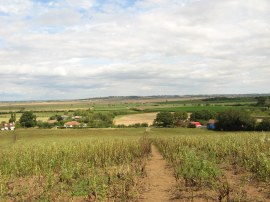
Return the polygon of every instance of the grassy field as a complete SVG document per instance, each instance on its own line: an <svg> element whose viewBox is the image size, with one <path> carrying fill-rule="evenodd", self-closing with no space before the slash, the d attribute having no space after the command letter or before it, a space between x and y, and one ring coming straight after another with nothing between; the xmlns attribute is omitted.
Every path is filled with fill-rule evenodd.
<svg viewBox="0 0 270 202"><path fill-rule="evenodd" d="M154 128L150 130L142 128L138 129L127 128L129 129L102 129L60 130L50 129L46 130L36 129L21 129L14 131L0 131L0 196L3 200L30 201L72 200L81 201L87 200L112 201L129 201L138 200L143 189L144 179L144 166L150 151L150 142L157 146L165 158L174 170L178 185L175 189L171 190L179 200L184 198L196 201L197 194L206 201L218 201L219 197L224 201L229 197L231 201L254 201L270 197L270 133L247 132L237 133L214 132L202 129L187 129L183 128L165 129Z"/></svg>

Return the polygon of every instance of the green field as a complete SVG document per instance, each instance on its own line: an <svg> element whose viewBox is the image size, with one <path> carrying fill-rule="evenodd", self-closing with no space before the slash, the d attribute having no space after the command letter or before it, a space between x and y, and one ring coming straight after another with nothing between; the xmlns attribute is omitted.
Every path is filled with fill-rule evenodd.
<svg viewBox="0 0 270 202"><path fill-rule="evenodd" d="M163 99L155 100L157 99L139 100L124 100L116 101L113 99L103 100L97 101L87 100L83 101L79 100L75 101L69 101L25 102L18 102L0 103L0 122L4 121L8 121L11 112L16 112L18 121L23 111L33 111L37 117L38 120L45 121L50 117L56 114L62 115L67 112L70 115L76 110L80 109L85 110L89 109L94 112L108 113L113 112L120 115L166 111L175 112L180 111L192 113L193 111L209 110L217 112L221 112L230 109L241 109L250 111L254 117L262 118L270 116L270 112L268 108L256 106L256 101L255 97L241 97L229 98L219 97L221 98L197 99L184 100L179 98L179 100L171 99Z"/></svg>
<svg viewBox="0 0 270 202"><path fill-rule="evenodd" d="M269 187L270 177L270 133L248 132L215 132L202 129L190 129L182 128L162 129L154 128L150 130L142 128L138 129L98 129L64 130L21 129L14 131L0 131L0 198L6 200L27 201L31 200L44 201L75 200L80 201L89 200L108 201L106 200L125 201L138 200L143 190L145 172L144 167L150 153L150 143L155 144L174 170L177 183L177 189L172 190L176 196L179 191L191 200L196 198L197 191L204 192L204 197L221 197L225 200L227 195L222 195L226 188L230 189L231 198L236 200L237 196L243 201L253 200L256 195L249 193L244 195L236 182L229 177L229 172L240 172L245 175L238 176L242 187L248 186L255 190L257 186L263 190L258 197L268 197L270 193Z"/></svg>

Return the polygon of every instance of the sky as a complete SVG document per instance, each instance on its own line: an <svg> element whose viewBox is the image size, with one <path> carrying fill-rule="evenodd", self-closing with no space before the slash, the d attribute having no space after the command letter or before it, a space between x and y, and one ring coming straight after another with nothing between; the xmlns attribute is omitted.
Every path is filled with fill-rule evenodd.
<svg viewBox="0 0 270 202"><path fill-rule="evenodd" d="M0 0L0 101L34 100L73 99L107 96L151 95L227 94L270 93L270 0L264 0Z"/></svg>

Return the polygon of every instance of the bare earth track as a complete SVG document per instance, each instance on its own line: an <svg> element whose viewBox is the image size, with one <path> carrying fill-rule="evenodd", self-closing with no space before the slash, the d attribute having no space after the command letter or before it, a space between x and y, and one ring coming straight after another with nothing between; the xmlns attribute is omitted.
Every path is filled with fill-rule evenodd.
<svg viewBox="0 0 270 202"><path fill-rule="evenodd" d="M145 193L141 196L141 200L139 201L146 202L162 202L169 201L172 196L170 192L175 185L175 179L173 175L173 173L169 168L166 162L155 146L151 145L152 152L152 156L146 165L146 172L147 176L145 182L146 180L146 189Z"/></svg>

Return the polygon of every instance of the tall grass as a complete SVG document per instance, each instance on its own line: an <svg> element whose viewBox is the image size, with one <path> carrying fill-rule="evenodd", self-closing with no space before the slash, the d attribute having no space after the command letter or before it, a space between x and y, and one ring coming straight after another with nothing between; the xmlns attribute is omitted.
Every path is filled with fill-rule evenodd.
<svg viewBox="0 0 270 202"><path fill-rule="evenodd" d="M221 174L219 168L221 164L227 165L231 165L236 169L243 169L252 173L253 178L259 181L270 182L270 138L269 134L253 133L239 133L237 134L226 134L214 136L213 135L197 136L180 136L176 138L163 139L161 138L153 140L168 161L175 167L176 175L182 175L184 178L188 169L189 176L194 172L194 177L200 182L206 179L214 179Z"/></svg>
<svg viewBox="0 0 270 202"><path fill-rule="evenodd" d="M15 145L11 148L4 150L0 152L0 198L13 200L19 198L21 200L59 200L65 197L72 197L79 196L83 198L88 197L100 200L115 199L127 199L135 197L138 193L139 186L136 181L137 177L142 176L144 169L144 159L150 152L150 144L147 139L139 139L141 140L117 141L100 141L94 140L74 141L48 142L48 144L41 143L37 144ZM29 182L33 185L28 187Z"/></svg>

